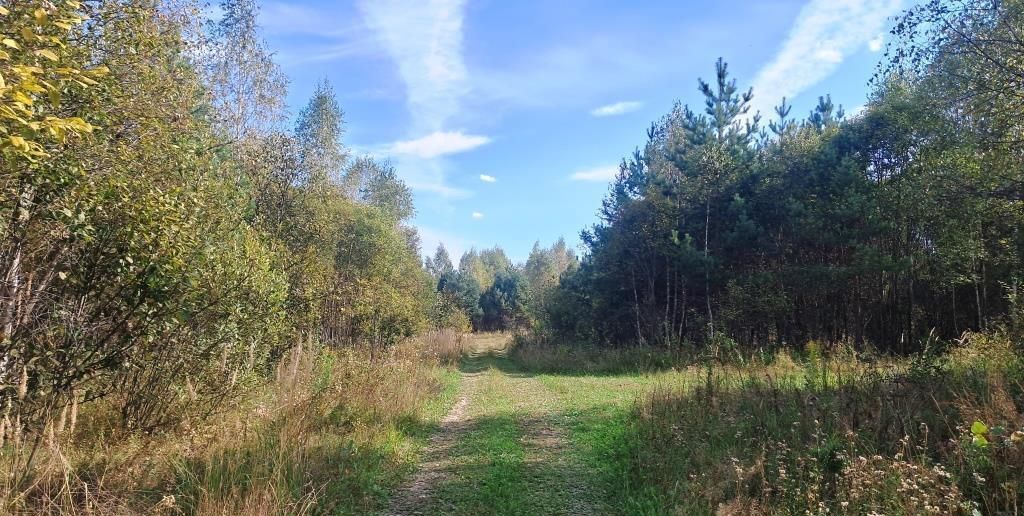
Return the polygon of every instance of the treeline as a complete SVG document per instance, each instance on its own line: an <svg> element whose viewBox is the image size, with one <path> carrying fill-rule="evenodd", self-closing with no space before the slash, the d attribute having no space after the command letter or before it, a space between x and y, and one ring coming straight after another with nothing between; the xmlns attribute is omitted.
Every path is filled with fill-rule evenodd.
<svg viewBox="0 0 1024 516"><path fill-rule="evenodd" d="M697 110L680 104L649 128L646 145L624 160L600 211L600 222L581 234L587 251L578 270L563 277L546 316L555 335L615 345L630 343L673 345L685 342L748 347L799 345L809 341L868 343L883 350L906 352L920 349L925 338L949 338L997 324L1019 325L1024 233L1024 66L1024 6L1021 2L935 1L908 10L896 21L887 55L872 83L875 91L862 111L848 115L825 96L805 118L796 117L784 98L769 118L749 111L754 92L740 89L720 59L713 80L698 82L705 103Z"/></svg>
<svg viewBox="0 0 1024 516"><path fill-rule="evenodd" d="M472 249L463 254L456 269L444 245L439 245L433 257L425 259L425 267L437 284L433 316L434 326L479 331L512 331L543 328L547 320L545 314L563 273L574 270L579 265L575 253L567 247L564 239L559 239L549 248L543 248L536 242L524 264L514 264L500 247L479 251Z"/></svg>
<svg viewBox="0 0 1024 516"><path fill-rule="evenodd" d="M374 353L429 326L434 303L433 281L421 265L418 235L407 223L413 212L411 193L388 164L350 156L342 144L343 114L328 84L321 84L291 131L284 128L285 79L257 35L255 0L225 0L222 19L207 23L199 5L186 1L0 1L0 318L0 443L14 441L33 453L10 453L14 473L26 468L43 437L74 429L80 404L103 400L121 430L153 432L218 412L251 387L272 375L282 355L290 348L316 345L369 347Z"/></svg>

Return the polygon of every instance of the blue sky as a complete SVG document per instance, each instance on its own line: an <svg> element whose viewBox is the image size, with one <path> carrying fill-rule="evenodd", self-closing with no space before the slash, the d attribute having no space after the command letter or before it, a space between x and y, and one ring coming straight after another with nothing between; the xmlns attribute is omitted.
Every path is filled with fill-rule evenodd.
<svg viewBox="0 0 1024 516"><path fill-rule="evenodd" d="M712 78L716 59L723 56L742 88L754 86L755 107L767 114L783 95L794 103L794 114L805 114L825 92L851 112L866 102L867 83L885 46L887 22L908 0L621 1L535 0L269 0L262 2L261 22L265 38L291 82L288 102L292 113L298 112L320 80L329 79L346 114L345 145L355 152L390 160L415 192L417 212L415 220L428 255L442 241L455 256L468 249L501 245L514 260L524 260L535 240L547 244L562 236L576 246L580 230L596 222L596 213L618 161L644 142L647 126L669 110L676 99L699 107L697 77Z"/></svg>

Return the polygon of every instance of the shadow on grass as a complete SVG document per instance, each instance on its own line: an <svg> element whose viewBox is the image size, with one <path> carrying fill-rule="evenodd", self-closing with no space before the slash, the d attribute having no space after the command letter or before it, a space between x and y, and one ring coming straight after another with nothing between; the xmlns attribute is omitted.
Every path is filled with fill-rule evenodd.
<svg viewBox="0 0 1024 516"><path fill-rule="evenodd" d="M463 357L459 364L459 371L465 374L474 375L481 373L489 369L495 369L508 376L515 378L529 378L535 376L536 373L524 370L521 365L508 356L508 347L503 349L489 350L485 352L479 352L470 354Z"/></svg>
<svg viewBox="0 0 1024 516"><path fill-rule="evenodd" d="M538 375L573 377L602 377L631 376L669 371L691 365L693 361L689 354L660 348L642 347L610 349L562 346L518 345L510 343L506 348L465 355L459 364L460 371L467 374L475 374L493 368L513 377L530 377Z"/></svg>

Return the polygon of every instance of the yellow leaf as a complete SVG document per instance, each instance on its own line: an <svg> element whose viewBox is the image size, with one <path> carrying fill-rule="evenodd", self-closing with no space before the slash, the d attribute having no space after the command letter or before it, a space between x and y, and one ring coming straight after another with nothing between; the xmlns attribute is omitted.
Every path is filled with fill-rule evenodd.
<svg viewBox="0 0 1024 516"><path fill-rule="evenodd" d="M23 138L19 136L11 135L9 138L11 145L19 149L28 150L28 146L27 142Z"/></svg>
<svg viewBox="0 0 1024 516"><path fill-rule="evenodd" d="M16 91L13 95L13 99L17 102L19 102L28 106L33 105L33 100L20 91Z"/></svg>
<svg viewBox="0 0 1024 516"><path fill-rule="evenodd" d="M82 132L91 132L95 128L90 124L83 119L76 117L66 119L66 124L73 129Z"/></svg>
<svg viewBox="0 0 1024 516"><path fill-rule="evenodd" d="M0 50L0 60L9 60L9 55L6 51Z"/></svg>
<svg viewBox="0 0 1024 516"><path fill-rule="evenodd" d="M21 28L20 32L23 38L27 41L31 41L35 39L35 34L30 28L26 26Z"/></svg>
<svg viewBox="0 0 1024 516"><path fill-rule="evenodd" d="M14 40L9 38L5 38L2 40L2 44L10 48L16 49L20 49L20 47L18 43Z"/></svg>
<svg viewBox="0 0 1024 516"><path fill-rule="evenodd" d="M2 74L0 74L0 89L2 89L6 87L6 85Z"/></svg>
<svg viewBox="0 0 1024 516"><path fill-rule="evenodd" d="M80 2L76 0L66 0L65 4L74 9L79 9L81 6Z"/></svg>
<svg viewBox="0 0 1024 516"><path fill-rule="evenodd" d="M49 50L45 49L35 50L35 54L55 62L58 61L57 55L53 52Z"/></svg>
<svg viewBox="0 0 1024 516"><path fill-rule="evenodd" d="M5 15L9 14L9 10L6 8L2 6L0 6L0 15Z"/></svg>
<svg viewBox="0 0 1024 516"><path fill-rule="evenodd" d="M38 25L42 25L46 23L47 19L47 14L45 10L41 8L39 8L34 11L34 17L35 21Z"/></svg>

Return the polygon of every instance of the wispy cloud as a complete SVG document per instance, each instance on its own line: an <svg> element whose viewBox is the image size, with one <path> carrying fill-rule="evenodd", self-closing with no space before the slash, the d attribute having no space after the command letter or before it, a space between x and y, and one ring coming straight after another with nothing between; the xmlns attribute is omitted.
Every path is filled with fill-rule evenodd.
<svg viewBox="0 0 1024 516"><path fill-rule="evenodd" d="M623 101L601 106L590 111L590 114L595 117L605 117L621 115L635 111L641 108L643 104L637 101Z"/></svg>
<svg viewBox="0 0 1024 516"><path fill-rule="evenodd" d="M792 98L830 75L850 55L868 45L884 28L886 19L897 12L901 5L901 0L811 0L800 12L779 52L771 62L760 71L754 82L754 109L767 116L782 97Z"/></svg>
<svg viewBox="0 0 1024 516"><path fill-rule="evenodd" d="M462 98L470 89L462 53L465 0L359 0L358 6L365 22L395 63L406 90L406 105L412 120L409 134L418 136L389 145L388 152L407 158L401 163L414 162L408 165L428 172L410 174L402 169L403 176L414 189L437 193L446 198L468 196L468 192L447 185L441 157L474 149L490 142L490 137L449 130L446 127L460 111Z"/></svg>
<svg viewBox="0 0 1024 516"><path fill-rule="evenodd" d="M498 180L493 176L485 174L480 174L479 177L480 180L487 183L494 183Z"/></svg>
<svg viewBox="0 0 1024 516"><path fill-rule="evenodd" d="M459 97L468 92L466 68L462 57L463 24L465 0L360 0L359 6L367 24L375 33L396 63L408 93L407 103L414 122L415 132L442 131L444 124L459 110Z"/></svg>
<svg viewBox="0 0 1024 516"><path fill-rule="evenodd" d="M281 52L277 55L277 59L284 68L292 68L297 66L328 62L343 59L367 56L373 54L373 46L367 44L365 40L347 40L314 47Z"/></svg>
<svg viewBox="0 0 1024 516"><path fill-rule="evenodd" d="M483 213L479 212L473 212L471 215L472 218L478 220L483 219L484 217Z"/></svg>
<svg viewBox="0 0 1024 516"><path fill-rule="evenodd" d="M259 23L264 34L290 43L276 55L276 61L286 68L307 64L357 58L376 58L382 55L382 46L376 41L368 27L359 20L358 14L352 6L336 5L329 8L316 8L281 0L261 1Z"/></svg>
<svg viewBox="0 0 1024 516"><path fill-rule="evenodd" d="M429 159L468 151L490 143L491 139L485 136L466 134L460 131L438 131L419 138L396 142L389 147L389 151L394 154L415 156L420 158Z"/></svg>
<svg viewBox="0 0 1024 516"><path fill-rule="evenodd" d="M474 67L471 79L473 87L473 100L502 105L533 108L566 107L590 107L601 98L618 89L635 85L637 77L654 78L667 73L662 61L653 58L642 49L635 48L626 36L589 35L522 55L503 56L498 64L485 63Z"/></svg>
<svg viewBox="0 0 1024 516"><path fill-rule="evenodd" d="M614 179L619 170L618 165L608 165L581 170L574 173L569 178L576 181L607 182Z"/></svg>

